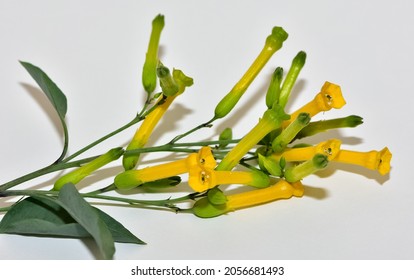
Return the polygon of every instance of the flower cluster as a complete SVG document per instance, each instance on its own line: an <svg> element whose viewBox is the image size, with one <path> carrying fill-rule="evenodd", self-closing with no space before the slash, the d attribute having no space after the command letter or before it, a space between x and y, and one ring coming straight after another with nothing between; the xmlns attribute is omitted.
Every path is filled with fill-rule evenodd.
<svg viewBox="0 0 414 280"><path fill-rule="evenodd" d="M138 162L138 155L125 155L123 160L125 171L115 176L114 185L120 189L129 189L141 186L146 183L160 180L183 174L188 175L188 185L200 195L191 209L194 214L200 217L213 217L233 210L284 198L301 197L304 193L305 189L301 182L305 177L327 167L330 162L339 162L358 165L375 170L384 175L390 171L391 152L387 148L377 151L361 152L341 149L341 139L329 139L316 145L294 144L296 140L329 130L345 127L354 127L362 123L362 118L354 115L338 119L315 121L310 120L319 113L342 108L346 103L339 85L326 81L314 98L297 110L289 114L285 113L285 107L289 99L290 93L306 60L306 53L301 50L293 60L290 68L284 79L282 67L275 68L266 96L266 104L268 108L254 127L230 148L222 141L231 140L231 129L226 129L220 137L220 145L203 147L197 152L192 152L184 158L176 161L153 166L135 169ZM186 87L192 85L192 79L182 74L178 76L176 70L170 75L168 70L158 59L156 55L148 56L144 69L143 78L151 76L151 80L157 77L148 73L157 73L162 91L158 101L159 105L148 115L126 149L131 150L144 147L153 129L175 97L183 92ZM251 83L274 53L281 48L288 35L282 27L274 27L269 35L261 52L240 80L224 98L217 105L212 119L197 129L211 125L215 120L223 118L234 108ZM218 186L231 184L246 185L256 188L251 191L230 195L224 193ZM149 53L154 54L159 46L150 43ZM173 143L192 132L176 137ZM242 165L248 169L239 170Z"/></svg>
<svg viewBox="0 0 414 280"><path fill-rule="evenodd" d="M108 200L155 209L159 208L191 213L202 218L211 218L236 210L277 200L304 196L307 187L302 182L306 177L327 167L332 162L362 166L385 175L389 173L392 154L387 147L377 151L353 151L342 148L341 139L327 139L319 143L303 143L304 138L333 129L356 127L362 123L362 118L356 115L324 120L313 120L318 114L343 107L346 103L339 85L326 81L314 98L295 111L286 113L286 105L289 101L291 92L306 61L306 52L299 51L286 74L280 66L274 70L266 94L265 102L266 108L259 120L243 137L234 140L231 128L226 128L216 140L183 143L179 141L197 130L211 127L215 121L225 118L236 106L256 77L275 53L281 48L289 36L282 27L274 27L257 57L237 83L221 100L214 109L211 119L177 136L165 144L151 147L147 146L154 130L173 102L193 84L193 79L177 68L171 70L162 63L158 53L160 37L164 26L164 16L159 15L152 21L152 30L142 72L142 82L147 98L142 110L128 123L68 156L68 131L65 121L67 106L67 98L53 81L38 67L26 62L21 63L42 89L58 113L64 131L64 148L58 159L50 165L0 185L0 199L16 196L24 197L10 206L0 208L0 212L7 212L0 222L0 233L66 237L77 238L93 237L105 258L112 258L115 251L114 242L145 244L109 215L93 207L86 199ZM164 191L181 183L182 177L186 178L189 191L188 195L160 200L141 200L125 197L131 189L149 186ZM121 171L111 181L110 185L90 192L82 191L76 185L102 167L122 158ZM73 160L78 156L118 133L140 123L126 147L116 147L98 156ZM69 168L75 168L56 180L52 190L10 190L15 186L46 174ZM160 151L174 153L175 161L146 166L140 161L140 154ZM235 194L230 194L226 185L247 186ZM181 208L181 202L190 202L190 207L186 209ZM113 196L104 194L112 191L117 193Z"/></svg>

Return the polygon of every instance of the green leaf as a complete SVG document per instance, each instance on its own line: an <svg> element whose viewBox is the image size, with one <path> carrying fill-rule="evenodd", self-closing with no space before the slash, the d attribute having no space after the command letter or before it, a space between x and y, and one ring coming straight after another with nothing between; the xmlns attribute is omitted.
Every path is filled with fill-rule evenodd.
<svg viewBox="0 0 414 280"><path fill-rule="evenodd" d="M89 238L92 236L62 208L55 199L50 198L46 198L40 197L29 197L14 205L6 214L0 223L0 233L2 233L56 237L81 238ZM94 208L100 217L109 229L115 242L141 244L146 244L134 235L121 224L113 218L101 210Z"/></svg>
<svg viewBox="0 0 414 280"><path fill-rule="evenodd" d="M3 218L0 223L0 233L10 233L28 235L61 236L64 237L86 237L90 236L83 227L78 224L64 209L51 199L45 199L29 197L14 205L12 207Z"/></svg>
<svg viewBox="0 0 414 280"><path fill-rule="evenodd" d="M58 198L59 205L63 207L70 215L75 220L93 237L105 259L112 259L115 252L114 240L109 229L91 205L82 198L73 184L67 184L60 190Z"/></svg>
<svg viewBox="0 0 414 280"><path fill-rule="evenodd" d="M146 243L138 238L127 229L120 223L116 220L104 212L100 210L97 208L95 208L103 222L105 223L110 231L115 242L123 243L127 243L142 244L142 245L146 244Z"/></svg>
<svg viewBox="0 0 414 280"><path fill-rule="evenodd" d="M64 131L64 147L62 153L58 159L57 162L63 159L66 154L68 147L68 136L67 127L65 122L65 118L67 111L67 101L66 97L63 93L51 79L39 68L29 63L20 61L22 65L28 72L36 82L45 94L55 109L61 121L62 126Z"/></svg>

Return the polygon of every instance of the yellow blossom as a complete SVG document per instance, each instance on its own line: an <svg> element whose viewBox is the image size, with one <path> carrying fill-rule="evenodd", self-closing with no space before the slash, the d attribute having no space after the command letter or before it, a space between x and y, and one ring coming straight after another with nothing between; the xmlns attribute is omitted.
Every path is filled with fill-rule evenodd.
<svg viewBox="0 0 414 280"><path fill-rule="evenodd" d="M189 172L193 168L201 166L205 168L212 169L216 166L216 162L211 152L211 147L202 147L198 153L192 153L185 158L176 161L136 170L128 170L117 175L114 181L115 185L120 189L130 189L138 186L144 183L154 181Z"/></svg>
<svg viewBox="0 0 414 280"><path fill-rule="evenodd" d="M343 163L359 165L372 170L377 170L382 175L389 173L391 168L390 164L392 155L388 148L386 147L380 151L376 151L362 152L346 150L340 150L337 156L332 160L334 161Z"/></svg>
<svg viewBox="0 0 414 280"><path fill-rule="evenodd" d="M326 156L329 161L333 160L337 155L340 151L341 141L337 139L332 139L322 142L315 146L310 146L306 147L285 149L282 153L274 153L270 156L279 161L282 157L288 162L295 161L305 161L313 158L317 154L322 154Z"/></svg>
<svg viewBox="0 0 414 280"><path fill-rule="evenodd" d="M299 197L303 196L304 190L303 186L301 182L289 183L283 180L281 180L273 185L266 188L253 190L251 191L226 196L227 202L220 205L215 205L210 202L207 197L198 200L194 205L192 209L194 214L203 218L209 218L221 215L234 210L250 207L270 202L275 200L292 198L292 196Z"/></svg>
<svg viewBox="0 0 414 280"><path fill-rule="evenodd" d="M261 171L218 171L198 166L194 166L189 172L189 184L192 189L198 192L202 192L215 187L215 186L229 184L236 184L247 185L255 187L262 188L269 186L270 181L269 177Z"/></svg>
<svg viewBox="0 0 414 280"><path fill-rule="evenodd" d="M158 123L170 106L174 100L179 95L184 92L185 88L192 85L193 81L192 79L184 75L182 71L174 69L173 73L174 81L178 84L179 88L178 92L174 95L170 96L165 96L163 95L158 99L157 104L153 111L145 118L141 125L137 130L129 144L126 149L127 151L141 148L145 146L149 139L153 131ZM133 169L136 165L139 159L139 155L125 155L123 158L123 165L125 170Z"/></svg>
<svg viewBox="0 0 414 280"><path fill-rule="evenodd" d="M346 103L342 95L340 86L334 84L329 82L325 82L320 92L316 95L314 99L293 113L291 115L291 120L295 120L299 114L304 112L309 114L311 118L312 117L319 113L324 111L328 111L333 108L338 109L344 106ZM283 123L283 127L286 127L290 122L289 120Z"/></svg>

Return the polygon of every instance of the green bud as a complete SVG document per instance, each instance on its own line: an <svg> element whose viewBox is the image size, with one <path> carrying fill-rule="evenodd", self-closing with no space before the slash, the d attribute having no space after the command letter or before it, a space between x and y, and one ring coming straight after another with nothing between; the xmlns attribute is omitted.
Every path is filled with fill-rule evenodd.
<svg viewBox="0 0 414 280"><path fill-rule="evenodd" d="M352 115L347 117L328 120L324 120L315 122L308 123L310 124L304 128L296 135L295 139L299 139L317 134L331 129L344 128L350 128L355 127L363 123L363 120L360 116Z"/></svg>
<svg viewBox="0 0 414 280"><path fill-rule="evenodd" d="M156 84L156 72L158 61L158 51L159 43L161 32L164 26L164 15L158 15L152 22L152 30L149 43L148 48L146 55L146 59L143 68L142 77L142 81L144 88L149 95L155 90Z"/></svg>
<svg viewBox="0 0 414 280"><path fill-rule="evenodd" d="M257 170L253 170L251 171L252 175L252 181L249 185L253 187L260 188L264 188L269 186L270 184L270 179L268 175L261 171Z"/></svg>
<svg viewBox="0 0 414 280"><path fill-rule="evenodd" d="M313 158L302 163L296 166L289 168L285 171L285 177L286 181L291 182L296 182L301 180L307 176L314 173L319 170L324 169L328 164L329 163L328 158L326 155L318 154L316 154Z"/></svg>
<svg viewBox="0 0 414 280"><path fill-rule="evenodd" d="M274 140L272 144L272 148L274 152L278 153L282 152L285 148L295 137L301 130L309 124L310 120L311 119L309 114L307 113L300 113L297 118L286 127Z"/></svg>
<svg viewBox="0 0 414 280"><path fill-rule="evenodd" d="M219 140L222 141L227 141L232 140L232 129L230 128L225 128L221 133L219 136ZM219 148L223 148L227 146L228 144L228 142L224 142L224 143L219 144Z"/></svg>
<svg viewBox="0 0 414 280"><path fill-rule="evenodd" d="M157 68L157 75L160 81L160 85L165 96L172 96L176 94L178 92L179 88L172 76L169 69L160 63L158 67Z"/></svg>
<svg viewBox="0 0 414 280"><path fill-rule="evenodd" d="M210 189L207 194L208 201L212 204L215 205L221 205L226 203L227 202L227 198L222 191L217 187Z"/></svg>
<svg viewBox="0 0 414 280"><path fill-rule="evenodd" d="M117 159L123 155L124 151L122 148L115 148L110 150L106 153L102 155L88 163L61 177L56 181L54 185L53 190L60 190L65 184L70 183L76 184L78 183L93 172L97 170L107 164Z"/></svg>
<svg viewBox="0 0 414 280"><path fill-rule="evenodd" d="M190 77L185 75L181 70L177 69L173 69L173 78L174 80L177 84L179 88L177 95L183 93L186 87L189 87L193 85L193 78Z"/></svg>
<svg viewBox="0 0 414 280"><path fill-rule="evenodd" d="M279 50L283 45L283 42L288 38L288 34L282 27L278 27L276 26L274 27L273 27L271 35L268 36L266 40L266 44L270 47L275 51Z"/></svg>
<svg viewBox="0 0 414 280"><path fill-rule="evenodd" d="M272 76L271 80L266 96L266 104L269 109L271 109L273 105L274 104L278 102L281 88L280 87L283 76L283 68L279 67L277 67L274 72Z"/></svg>
<svg viewBox="0 0 414 280"><path fill-rule="evenodd" d="M114 183L117 188L123 190L127 190L132 189L141 185L144 183L136 176L136 170L128 170L117 175L114 180Z"/></svg>
<svg viewBox="0 0 414 280"><path fill-rule="evenodd" d="M279 98L278 104L284 108L285 107L287 103L292 89L296 81L299 74L305 63L306 59L306 53L302 51L300 51L295 57L292 62L291 68L289 70L283 83Z"/></svg>
<svg viewBox="0 0 414 280"><path fill-rule="evenodd" d="M216 205L212 204L207 197L204 197L196 201L192 208L193 213L197 216L201 218L210 218L222 215L229 211L226 206L226 204Z"/></svg>
<svg viewBox="0 0 414 280"><path fill-rule="evenodd" d="M269 174L274 176L281 177L283 173L279 162L276 160L270 157L266 157L259 154L259 165L261 169L262 170L269 173Z"/></svg>

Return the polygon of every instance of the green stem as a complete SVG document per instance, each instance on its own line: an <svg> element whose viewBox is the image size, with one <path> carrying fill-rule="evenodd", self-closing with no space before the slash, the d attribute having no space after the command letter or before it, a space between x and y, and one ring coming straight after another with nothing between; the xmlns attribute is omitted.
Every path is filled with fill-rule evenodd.
<svg viewBox="0 0 414 280"><path fill-rule="evenodd" d="M99 157L99 155L70 162L64 162L64 161L47 166L22 176L6 183L0 185L0 192L4 191L10 188L20 184L31 180L44 175L57 171L63 170L68 168L79 167L83 164L87 163ZM229 143L237 143L239 139L236 140L228 140L222 141L218 140L214 141L205 141L189 143L183 143L167 144L159 146L143 148L134 150L126 151L125 154L134 154L154 152L176 152L191 153L197 151L193 149L180 148L180 147L203 146L212 145L216 145L220 144L224 142Z"/></svg>
<svg viewBox="0 0 414 280"><path fill-rule="evenodd" d="M61 161L64 162L68 162L86 151L115 135L121 132L144 119L144 117L139 114L133 120L129 122L125 125L110 133L106 135L86 146L63 160Z"/></svg>
<svg viewBox="0 0 414 280"><path fill-rule="evenodd" d="M177 208L172 204L189 200L193 200L199 197L205 196L205 193L191 193L184 196L171 199L171 198L160 200L144 200L130 199L121 197L109 196L91 193L79 193L84 198L89 198L114 201L126 203L132 205L139 205L154 206L170 208ZM41 195L58 196L59 192L55 191L28 190L13 190L11 191L5 191L1 193L1 197L20 196L37 196ZM10 207L6 207L5 211Z"/></svg>
<svg viewBox="0 0 414 280"><path fill-rule="evenodd" d="M211 127L211 125L216 119L214 116L212 119L205 123L201 124L186 132L177 136L171 140L168 144L174 144L179 140L198 130L202 128L209 127Z"/></svg>
<svg viewBox="0 0 414 280"><path fill-rule="evenodd" d="M94 159L98 157L96 156L92 157L86 158L83 159L71 162L62 162L55 164L50 165L35 171L27 174L8 182L4 184L0 185L0 192L2 192L10 188L25 182L44 175L57 171L69 168L75 167L79 167L83 164L89 162Z"/></svg>

